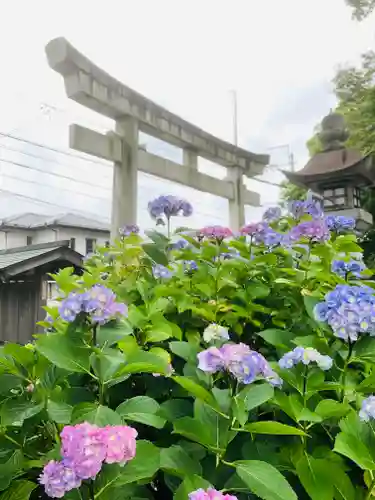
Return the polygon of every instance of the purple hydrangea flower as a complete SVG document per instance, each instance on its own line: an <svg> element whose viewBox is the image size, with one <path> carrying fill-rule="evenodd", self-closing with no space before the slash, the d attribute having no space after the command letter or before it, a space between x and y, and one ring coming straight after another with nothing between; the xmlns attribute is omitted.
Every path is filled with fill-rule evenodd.
<svg viewBox="0 0 375 500"><path fill-rule="evenodd" d="M275 231L265 222L258 223L252 223L245 226L240 229L240 234L250 236L252 240L255 244L263 244L267 246L274 246L280 244L283 238L282 234Z"/></svg>
<svg viewBox="0 0 375 500"><path fill-rule="evenodd" d="M160 196L152 201L148 203L148 209L150 216L154 219L159 219L165 217L169 219L174 216L182 215L186 217L191 216L193 212L193 209L191 204L185 200L176 197L172 195L165 196Z"/></svg>
<svg viewBox="0 0 375 500"><path fill-rule="evenodd" d="M306 214L310 215L314 219L320 219L323 215L323 211L321 203L319 201L315 200L309 195L306 200L302 201L300 200L296 200L290 203L289 207L289 211L294 218L298 220Z"/></svg>
<svg viewBox="0 0 375 500"><path fill-rule="evenodd" d="M119 229L119 234L122 236L126 237L132 234L139 234L140 230L139 226L136 224L128 224L130 225L125 225L125 226Z"/></svg>
<svg viewBox="0 0 375 500"><path fill-rule="evenodd" d="M333 272L344 278L346 278L350 272L354 277L360 277L362 272L365 268L365 265L361 262L356 260L352 260L347 262L340 260L334 260L332 264L331 268Z"/></svg>
<svg viewBox="0 0 375 500"><path fill-rule="evenodd" d="M294 366L299 363L303 363L304 365L308 365L314 361L323 371L328 370L332 367L333 361L331 357L324 355L320 354L316 349L310 348L296 347L295 349L287 353L279 360L279 364L280 368L284 369L288 369Z"/></svg>
<svg viewBox="0 0 375 500"><path fill-rule="evenodd" d="M172 277L172 271L166 267L160 264L155 264L152 269L153 274L154 278L158 279L162 278L163 279L168 279Z"/></svg>
<svg viewBox="0 0 375 500"><path fill-rule="evenodd" d="M373 395L370 396L363 400L359 414L360 419L363 421L367 422L371 420L375 419L375 396Z"/></svg>
<svg viewBox="0 0 375 500"><path fill-rule="evenodd" d="M116 296L113 291L102 285L96 285L85 292L71 292L60 304L59 309L59 313L62 319L66 321L71 322L75 320L78 314L83 313L89 314L95 323L103 324L118 316L125 316L127 313L127 308L125 304L116 302Z"/></svg>
<svg viewBox="0 0 375 500"><path fill-rule="evenodd" d="M238 500L236 496L225 494L213 488L208 488L207 490L199 489L195 491L190 493L188 496L189 500Z"/></svg>
<svg viewBox="0 0 375 500"><path fill-rule="evenodd" d="M282 213L280 207L269 207L264 213L262 218L264 222L270 223L278 221L281 217Z"/></svg>
<svg viewBox="0 0 375 500"><path fill-rule="evenodd" d="M331 215L326 217L326 223L328 227L331 231L339 232L350 231L354 230L356 225L355 219L353 218L342 216L337 216Z"/></svg>
<svg viewBox="0 0 375 500"><path fill-rule="evenodd" d="M66 321L71 322L75 320L78 314L82 311L82 307L83 299L82 294L76 292L72 292L59 304L59 313L62 319Z"/></svg>
<svg viewBox="0 0 375 500"><path fill-rule="evenodd" d="M303 222L299 224L292 228L289 234L291 241L298 241L304 238L315 242L322 242L327 240L331 237L327 226L324 221L320 219Z"/></svg>
<svg viewBox="0 0 375 500"><path fill-rule="evenodd" d="M316 305L314 313L317 320L323 322L327 322L332 329L335 336L344 340L353 342L358 339L359 334L367 333L371 336L375 336L375 300L374 291L371 287L362 286L337 285L335 289L327 294L324 301Z"/></svg>
<svg viewBox="0 0 375 500"><path fill-rule="evenodd" d="M277 386L282 384L282 380L272 369L265 358L260 354L250 349L247 345L242 343L236 344L227 343L219 348L215 347L211 347L204 351L198 354L198 368L209 373L215 373L219 371L227 371L233 375L239 382L246 384L250 384L260 375L271 384Z"/></svg>
<svg viewBox="0 0 375 500"><path fill-rule="evenodd" d="M62 498L65 494L67 492L73 489L80 487L82 480L77 474L73 467L66 461L57 462L57 461L52 460L47 463L43 470L43 473L40 475L39 480L40 484L44 485L45 491L48 496L54 498Z"/></svg>

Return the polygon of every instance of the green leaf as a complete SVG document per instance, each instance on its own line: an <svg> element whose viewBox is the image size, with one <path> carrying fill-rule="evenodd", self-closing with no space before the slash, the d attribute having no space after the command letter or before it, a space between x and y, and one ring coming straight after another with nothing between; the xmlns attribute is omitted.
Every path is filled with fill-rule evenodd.
<svg viewBox="0 0 375 500"><path fill-rule="evenodd" d="M321 459L316 459L310 456L302 456L296 465L296 470L301 483L312 500L333 500L334 488L333 484L334 480L329 466L330 464L327 460Z"/></svg>
<svg viewBox="0 0 375 500"><path fill-rule="evenodd" d="M268 329L257 333L257 335L263 338L267 343L276 347L287 348L291 347L292 341L295 337L293 333L287 330L277 329Z"/></svg>
<svg viewBox="0 0 375 500"><path fill-rule="evenodd" d="M245 430L251 433L258 434L281 435L287 435L308 436L305 432L298 428L274 421L260 421L258 422L250 423L244 426L244 430Z"/></svg>
<svg viewBox="0 0 375 500"><path fill-rule="evenodd" d="M107 346L108 347L124 339L124 337L131 335L133 332L133 328L127 320L119 324L108 326L100 326L97 335L97 340L99 347Z"/></svg>
<svg viewBox="0 0 375 500"><path fill-rule="evenodd" d="M174 500L187 500L190 493L197 490L201 488L205 490L211 486L212 486L208 481L197 475L185 477L184 481L180 485L174 495Z"/></svg>
<svg viewBox="0 0 375 500"><path fill-rule="evenodd" d="M375 470L375 463L370 451L367 447L366 444L359 440L357 436L344 432L340 432L336 437L334 451L345 456L350 459L358 465L361 469L366 470Z"/></svg>
<svg viewBox="0 0 375 500"><path fill-rule="evenodd" d="M352 361L356 361L356 360L364 362L368 362L375 363L375 343L373 337L365 337L358 341L355 345L352 356Z"/></svg>
<svg viewBox="0 0 375 500"><path fill-rule="evenodd" d="M11 486L4 492L0 496L0 500L28 500L33 490L37 488L37 484L30 481L24 480L17 480L12 482Z"/></svg>
<svg viewBox="0 0 375 500"><path fill-rule="evenodd" d="M124 466L121 466L116 464L104 465L101 472L95 481L95 499L115 499L122 500L128 497L123 488L126 485L130 485L139 481L143 481L151 479L160 467L160 454L158 448L148 441L141 440L137 440L136 445L136 456ZM122 496L118 497L115 495L117 491L122 491ZM134 500L139 500L135 493L130 497Z"/></svg>
<svg viewBox="0 0 375 500"><path fill-rule="evenodd" d="M95 373L99 379L103 384L108 384L112 379L116 378L115 375L124 364L125 366L125 357L123 353L117 349L113 348L104 348L98 353L93 353L91 356L90 361Z"/></svg>
<svg viewBox="0 0 375 500"><path fill-rule="evenodd" d="M317 297L309 295L304 295L303 298L305 307L307 312L310 317L311 318L316 321L315 318L314 313L314 309L316 305L320 302L321 302L321 299Z"/></svg>
<svg viewBox="0 0 375 500"><path fill-rule="evenodd" d="M13 399L9 399L5 401L0 410L0 419L1 425L6 426L22 426L25 420L32 417L42 411L43 407L43 403L38 403L31 401L24 397L20 397Z"/></svg>
<svg viewBox="0 0 375 500"><path fill-rule="evenodd" d="M209 404L214 407L218 407L216 401L213 395L206 389L191 378L179 376L175 376L171 378L187 391L197 398L208 403Z"/></svg>
<svg viewBox="0 0 375 500"><path fill-rule="evenodd" d="M174 422L175 420L184 416L192 416L193 412L193 407L191 401L186 399L178 398L180 399L170 399L166 401L160 405L159 415L166 419L170 422Z"/></svg>
<svg viewBox="0 0 375 500"><path fill-rule="evenodd" d="M179 434L191 440L201 444L206 447L213 449L217 451L225 451L220 448L216 442L212 442L212 438L210 430L203 426L199 420L189 417L183 417L174 421L174 428L173 433Z"/></svg>
<svg viewBox="0 0 375 500"><path fill-rule="evenodd" d="M198 362L197 361L197 355L199 351L199 345L194 345L188 342L178 341L174 341L169 343L170 351L180 357L186 361L194 363Z"/></svg>
<svg viewBox="0 0 375 500"><path fill-rule="evenodd" d="M14 478L19 474L22 469L23 465L23 455L20 450L16 450L6 461L0 463L0 491L6 489L11 483Z"/></svg>
<svg viewBox="0 0 375 500"><path fill-rule="evenodd" d="M250 385L241 391L239 395L244 401L247 411L251 410L270 400L274 395L274 388L270 384L266 383L260 384L254 384Z"/></svg>
<svg viewBox="0 0 375 500"><path fill-rule="evenodd" d="M263 500L297 500L297 496L282 474L274 467L266 462L251 460L248 461L244 460L234 462L237 474L248 487L251 492L254 493Z"/></svg>
<svg viewBox="0 0 375 500"><path fill-rule="evenodd" d="M91 350L81 341L71 339L61 334L44 334L42 335L38 335L35 345L36 349L47 358L50 362L63 369L73 372L86 373L90 373L90 360Z"/></svg>
<svg viewBox="0 0 375 500"><path fill-rule="evenodd" d="M160 408L158 403L153 399L147 396L137 396L122 403L117 407L116 412L120 414L124 419L139 422L160 429L164 427L166 420L160 416L156 414Z"/></svg>
<svg viewBox="0 0 375 500"><path fill-rule="evenodd" d="M181 446L177 445L173 445L170 447L161 449L160 456L160 468L164 470L173 475L178 476L182 478L196 474L201 474L202 470L200 465L198 461L193 460L185 450Z"/></svg>
<svg viewBox="0 0 375 500"><path fill-rule="evenodd" d="M49 399L47 403L47 411L49 416L51 420L59 424L70 424L73 408L72 406L62 401L57 402Z"/></svg>
<svg viewBox="0 0 375 500"><path fill-rule="evenodd" d="M162 250L160 248L157 244L151 243L146 243L142 245L143 249L145 252L155 263L160 264L164 266L168 266L169 262L166 253Z"/></svg>
<svg viewBox="0 0 375 500"><path fill-rule="evenodd" d="M72 418L72 423L77 424L77 423L86 422L100 426L113 425L122 425L122 420L120 415L106 406L98 405L91 403L83 403L76 406L73 411Z"/></svg>
<svg viewBox="0 0 375 500"><path fill-rule="evenodd" d="M340 418L346 416L351 410L350 405L339 402L334 400L327 399L319 402L315 409L315 413L319 415L324 419L335 418Z"/></svg>
<svg viewBox="0 0 375 500"><path fill-rule="evenodd" d="M127 357L125 366L121 367L116 373L115 376L119 376L127 374L138 373L153 373L168 374L168 363L164 359L157 355L150 352L144 351L136 351L131 353Z"/></svg>

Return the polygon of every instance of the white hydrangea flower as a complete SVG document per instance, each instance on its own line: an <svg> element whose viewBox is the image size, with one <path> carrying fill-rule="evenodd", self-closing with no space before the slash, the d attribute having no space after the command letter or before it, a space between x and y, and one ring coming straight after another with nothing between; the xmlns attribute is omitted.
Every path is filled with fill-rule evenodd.
<svg viewBox="0 0 375 500"><path fill-rule="evenodd" d="M229 337L228 328L213 323L208 326L204 331L203 336L204 342L208 343L215 340L224 339L229 339Z"/></svg>

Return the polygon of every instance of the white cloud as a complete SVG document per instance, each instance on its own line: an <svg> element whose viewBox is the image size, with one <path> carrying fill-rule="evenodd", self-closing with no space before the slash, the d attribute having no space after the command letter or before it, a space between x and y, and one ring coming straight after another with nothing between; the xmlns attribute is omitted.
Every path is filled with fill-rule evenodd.
<svg viewBox="0 0 375 500"><path fill-rule="evenodd" d="M11 131L17 135L60 148L67 148L69 123L74 121L104 130L112 126L111 122L66 99L61 77L48 68L44 52L45 43L57 36L64 36L98 65L128 85L188 120L226 140L232 140L231 89L238 91L239 140L242 146L262 152L277 144L290 144L300 168L306 160L305 142L311 134L314 126L334 102L330 89L330 81L338 64L358 60L361 53L373 46L373 18L361 24L353 22L343 0L179 0L108 0L104 3L98 0L51 2L47 0L8 0L3 7L0 41L3 48L2 65L0 131ZM27 152L53 159L55 163L41 161L1 149L5 145L20 148L20 143L0 138L0 156L4 158L40 168L98 184L98 188L37 172L7 163L2 164L1 188L53 203L56 199L72 208L100 213L110 211L111 168L92 163L86 165L74 158L32 147ZM226 210L226 202L182 189L197 205L197 221L217 221L217 214ZM145 213L144 200L162 192L180 189L165 182L141 176L140 183L142 193L141 214ZM0 209L17 212L33 204L28 200L16 197L10 204L8 196ZM277 199L277 189L252 182L261 193L264 205ZM40 102L50 103L62 111L41 114ZM38 211L53 210L53 205L38 203ZM81 193L80 195L61 190L57 197L58 186ZM49 185L41 187L25 180L33 180ZM256 217L260 211L251 208L249 216ZM10 179L11 175L24 180Z"/></svg>

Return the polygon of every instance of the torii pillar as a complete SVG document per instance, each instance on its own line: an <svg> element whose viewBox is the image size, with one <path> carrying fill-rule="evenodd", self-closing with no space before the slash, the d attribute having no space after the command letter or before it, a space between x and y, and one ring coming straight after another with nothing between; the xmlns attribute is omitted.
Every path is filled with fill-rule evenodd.
<svg viewBox="0 0 375 500"><path fill-rule="evenodd" d="M63 76L67 96L79 103L103 115L115 120L115 131L104 135L77 125L70 125L70 147L74 149L114 162L111 228L111 240L116 239L120 227L137 222L137 174L141 171L206 192L229 199L229 217L231 228L237 231L245 222L245 205L259 206L259 194L248 190L243 183L244 175L250 178L261 174L269 161L269 155L255 154L213 136L163 108L115 79L95 65L63 38L57 38L47 44L46 49L49 66ZM139 149L138 138L139 130L181 148L183 152L183 166ZM226 167L228 174L226 179L221 180L199 172L197 167L199 156Z"/></svg>

